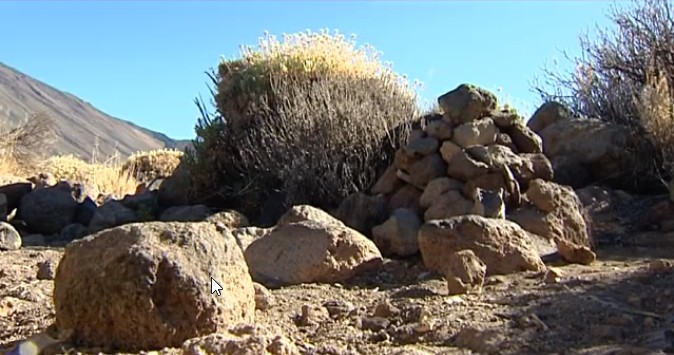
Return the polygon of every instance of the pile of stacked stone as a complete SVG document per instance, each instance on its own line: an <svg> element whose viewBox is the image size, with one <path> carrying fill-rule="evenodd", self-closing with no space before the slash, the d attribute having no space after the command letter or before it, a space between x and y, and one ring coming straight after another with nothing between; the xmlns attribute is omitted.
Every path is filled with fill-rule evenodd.
<svg viewBox="0 0 674 355"><path fill-rule="evenodd" d="M481 88L463 83L455 89L439 97L437 102L444 113L428 115L419 127L412 131L407 145L397 151L393 163L372 187L368 198L386 201L387 219L383 224L375 225L369 231L380 248L388 254L404 256L418 252L416 234L421 225L425 222L470 214L499 219L506 218L506 214L517 209L526 203L524 194L534 181L551 181L553 177L552 165L542 151L542 139L526 126L524 119L512 109L498 107L497 99L493 94ZM353 209L353 197L346 201L337 213L347 220L357 220L360 216L349 217L347 209Z"/></svg>

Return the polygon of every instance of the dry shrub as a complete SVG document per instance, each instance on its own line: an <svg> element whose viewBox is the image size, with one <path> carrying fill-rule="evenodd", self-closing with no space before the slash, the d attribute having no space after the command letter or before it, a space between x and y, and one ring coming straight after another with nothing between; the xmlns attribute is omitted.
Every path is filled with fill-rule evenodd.
<svg viewBox="0 0 674 355"><path fill-rule="evenodd" d="M597 40L592 40L586 35L581 37L582 55L573 59L575 63L575 70L569 73L560 74L550 70L545 71L545 87L539 84L536 89L544 100L555 100L564 104L578 117L595 117L609 122L629 126L641 141L633 149L637 163L626 175L638 189L652 183L655 172L668 160L660 152L671 150L669 138L659 137L670 133L674 122L665 114L661 114L660 110L669 105L674 81L674 21L671 10L671 4L665 0L632 0L632 6L627 8L613 7L609 17L614 27L610 30L598 30L599 34ZM654 131L656 125L659 131Z"/></svg>
<svg viewBox="0 0 674 355"><path fill-rule="evenodd" d="M663 171L669 176L674 176L674 102L670 85L667 76L656 73L648 75L646 83L640 94L635 101L636 108L642 123L646 136L657 150L658 156L662 158L660 166ZM669 190L670 196L674 201L674 179L667 182L660 176L661 180Z"/></svg>
<svg viewBox="0 0 674 355"><path fill-rule="evenodd" d="M182 151L171 149L157 149L152 151L138 152L132 154L122 166L122 172L127 172L141 182L150 183L158 179L163 179L172 175L180 162L183 155Z"/></svg>
<svg viewBox="0 0 674 355"><path fill-rule="evenodd" d="M39 112L30 115L27 119L21 122L15 127L4 127L0 128L0 172L4 174L11 174L19 176L23 175L32 170L44 156L45 147L52 143L54 138L54 133L52 129L52 119L45 113Z"/></svg>
<svg viewBox="0 0 674 355"><path fill-rule="evenodd" d="M194 150L186 156L193 182L194 194L197 198L217 194L251 216L257 216L263 203L271 192L280 191L285 197L286 206L307 203L322 208L332 208L350 193L368 188L392 160L394 152L408 137L409 123L419 115L415 92L405 79L380 62L377 54L369 46L357 48L353 39L348 40L343 36L322 32L286 35L281 43L270 35L262 39L258 48L245 47L240 59L222 61L212 79L218 91L212 95L217 111L212 115L197 101L203 115L196 127L197 139L194 143Z"/></svg>
<svg viewBox="0 0 674 355"><path fill-rule="evenodd" d="M122 171L121 164L117 162L114 156L102 163L94 162L87 162L79 158L72 155L63 155L50 157L41 163L38 168L40 172L51 173L57 180L67 180L72 182L81 183L89 189L88 193L96 197L99 193L110 194L121 197L127 194L132 194L135 192L138 182L129 172Z"/></svg>

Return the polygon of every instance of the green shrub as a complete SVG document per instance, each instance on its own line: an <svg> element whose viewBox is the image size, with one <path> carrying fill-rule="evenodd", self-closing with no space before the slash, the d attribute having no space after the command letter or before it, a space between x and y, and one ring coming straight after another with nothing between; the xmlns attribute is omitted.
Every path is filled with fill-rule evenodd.
<svg viewBox="0 0 674 355"><path fill-rule="evenodd" d="M224 201L244 203L238 207L252 216L257 216L262 204L271 192L280 191L286 196L286 205L306 203L323 208L333 208L350 193L367 189L391 162L395 151L409 136L409 123L419 115L415 91L407 81L378 60L378 54L369 47L356 48L354 42L338 34L308 32L287 36L281 42L268 35L260 40L258 48L244 47L241 58L221 61L217 73L210 74L216 89L212 98L217 111L211 116L197 100L203 116L197 123L194 149L185 156L193 179L193 196L198 199L216 194Z"/></svg>

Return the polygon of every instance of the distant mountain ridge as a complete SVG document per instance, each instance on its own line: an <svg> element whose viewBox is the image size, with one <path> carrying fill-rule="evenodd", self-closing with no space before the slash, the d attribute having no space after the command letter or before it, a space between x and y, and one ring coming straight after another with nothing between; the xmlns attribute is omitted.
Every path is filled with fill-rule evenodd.
<svg viewBox="0 0 674 355"><path fill-rule="evenodd" d="M162 133L143 128L131 122L110 116L74 95L57 89L0 62L0 124L16 125L31 114L44 111L53 121L56 140L51 146L45 148L45 153L50 155L59 154L72 154L86 160L90 159L95 149L98 157L109 157L116 153L127 156L135 152L163 148L183 149L191 143L187 140L175 140Z"/></svg>

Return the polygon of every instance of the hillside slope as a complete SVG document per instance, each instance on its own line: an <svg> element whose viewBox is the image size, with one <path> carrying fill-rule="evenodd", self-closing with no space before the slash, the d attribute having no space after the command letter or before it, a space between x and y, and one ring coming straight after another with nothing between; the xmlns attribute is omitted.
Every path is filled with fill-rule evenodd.
<svg viewBox="0 0 674 355"><path fill-rule="evenodd" d="M52 118L57 139L52 145L45 147L45 154L72 154L88 160L96 148L98 157L108 157L117 152L125 157L134 152L166 147L182 149L188 142L174 140L161 133L146 129L129 122L108 115L73 95L59 90L14 69L0 62L0 124L16 125L30 114L40 111L46 113Z"/></svg>

